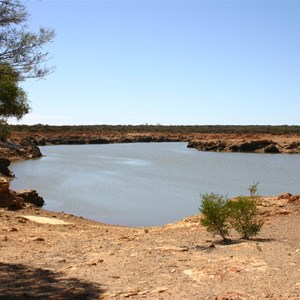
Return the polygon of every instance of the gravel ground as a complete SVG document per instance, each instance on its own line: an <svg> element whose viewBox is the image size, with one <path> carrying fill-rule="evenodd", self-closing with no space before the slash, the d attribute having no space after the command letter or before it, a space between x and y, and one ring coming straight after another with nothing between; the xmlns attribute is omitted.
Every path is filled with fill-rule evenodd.
<svg viewBox="0 0 300 300"><path fill-rule="evenodd" d="M199 223L199 216L193 216L162 227L144 228L134 228L113 226L94 222L70 215L50 212L31 207L15 212L0 209L0 299L160 299L226 299L230 300L243 299L300 299L300 198L269 197L260 199L260 209L266 220L261 233L257 238L247 241L241 240L233 232L232 243L223 245L218 237L212 237ZM51 224L42 218L51 218ZM39 218L28 218L28 216L43 217ZM59 220L67 222L53 222Z"/></svg>

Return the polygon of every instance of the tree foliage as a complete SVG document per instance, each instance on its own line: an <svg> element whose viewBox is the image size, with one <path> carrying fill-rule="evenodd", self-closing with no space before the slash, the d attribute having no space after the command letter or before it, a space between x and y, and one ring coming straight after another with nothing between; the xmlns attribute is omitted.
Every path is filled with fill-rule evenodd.
<svg viewBox="0 0 300 300"><path fill-rule="evenodd" d="M224 125L153 125L103 125L69 125L59 126L43 124L38 124L36 125L14 125L12 129L16 131L40 132L41 128L46 133L66 133L70 134L91 133L97 134L108 133L120 133L124 134L131 133L145 133L178 134L275 134L273 135L287 134L300 135L300 125L295 125L291 126L285 125L274 126L268 125Z"/></svg>
<svg viewBox="0 0 300 300"><path fill-rule="evenodd" d="M47 61L48 53L42 50L43 46L51 41L54 36L54 30L43 28L41 27L37 33L29 32L27 23L29 16L28 12L22 2L18 0L0 0L0 113L1 139L5 138L7 132L6 119L9 117L15 117L19 119L29 112L30 107L26 93L19 85L20 82L28 78L40 78L44 77L51 72L51 68L46 67L43 63Z"/></svg>
<svg viewBox="0 0 300 300"><path fill-rule="evenodd" d="M260 231L264 223L263 219L259 216L259 212L257 206L256 198L252 192L250 197L245 196L241 196L235 199L229 200L224 196L218 194L210 193L201 195L202 201L199 209L202 214L200 221L203 226L207 228L208 231L221 236L225 241L231 228L235 229L243 239L247 239L257 235ZM249 187L255 187L254 191L256 196L257 192L257 184L254 184Z"/></svg>
<svg viewBox="0 0 300 300"><path fill-rule="evenodd" d="M201 205L199 209L203 216L200 221L202 225L206 227L208 231L215 235L217 234L221 236L225 241L229 233L228 212L227 205L228 199L222 195L212 193L206 194L201 195L202 200Z"/></svg>
<svg viewBox="0 0 300 300"><path fill-rule="evenodd" d="M19 74L19 80L24 80L28 78L40 78L44 77L51 72L51 69L42 64L48 60L48 53L42 50L43 47L52 40L55 35L53 29L40 28L37 33L29 32L27 23L29 16L28 12L22 2L18 0L0 0L0 65L8 65L13 68L13 70ZM0 75L5 74L5 69L2 69Z"/></svg>
<svg viewBox="0 0 300 300"><path fill-rule="evenodd" d="M255 236L259 233L264 222L260 217L259 219L257 205L255 198L251 197L247 197L243 196L244 197L238 197L236 200L228 202L229 214L231 226L240 234L243 239L248 239L253 236Z"/></svg>
<svg viewBox="0 0 300 300"><path fill-rule="evenodd" d="M13 117L20 119L24 114L28 113L30 108L28 102L27 96L24 90L18 86L19 80L19 74L13 70L13 68L8 65L0 65L0 71L2 74L0 77L0 115L2 118Z"/></svg>

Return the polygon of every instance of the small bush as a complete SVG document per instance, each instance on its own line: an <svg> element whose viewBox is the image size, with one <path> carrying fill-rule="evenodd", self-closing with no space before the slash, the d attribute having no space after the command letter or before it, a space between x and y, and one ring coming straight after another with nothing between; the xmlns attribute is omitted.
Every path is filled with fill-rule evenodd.
<svg viewBox="0 0 300 300"><path fill-rule="evenodd" d="M258 187L257 189L259 182L254 182L253 184L248 187L248 189L250 193L250 197L255 197L259 196L258 191Z"/></svg>
<svg viewBox="0 0 300 300"><path fill-rule="evenodd" d="M259 218L258 213L257 204L255 199L251 197L240 197L236 200L232 200L227 203L229 214L230 223L233 228L241 235L243 239L248 239L253 236L257 235L260 231L263 224L263 219Z"/></svg>
<svg viewBox="0 0 300 300"><path fill-rule="evenodd" d="M227 205L228 199L222 195L212 193L206 194L201 194L202 202L199 210L203 215L200 221L202 225L206 227L208 231L213 233L214 235L219 234L224 240L228 239L226 237L229 233L228 214L228 210Z"/></svg>

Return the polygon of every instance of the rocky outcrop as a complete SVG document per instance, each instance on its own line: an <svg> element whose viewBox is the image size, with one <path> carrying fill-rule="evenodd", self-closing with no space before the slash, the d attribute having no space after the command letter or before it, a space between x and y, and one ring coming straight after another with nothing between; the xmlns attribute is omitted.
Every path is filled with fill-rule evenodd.
<svg viewBox="0 0 300 300"><path fill-rule="evenodd" d="M44 205L44 201L42 197L34 190L29 189L27 190L23 190L16 192L16 196L22 199L25 203L29 203L34 205L38 207L42 207Z"/></svg>
<svg viewBox="0 0 300 300"><path fill-rule="evenodd" d="M189 142L188 145L189 148L194 148L201 151L216 151L218 152L222 151L227 152L242 152L249 153L253 152L264 153L299 153L300 149L298 144L295 144L293 148L291 145L287 145L283 143L279 143L272 140L259 139L253 140L249 140L245 141L236 139L236 140L227 139L229 140L223 139L225 140L208 140L210 141L194 140Z"/></svg>
<svg viewBox="0 0 300 300"><path fill-rule="evenodd" d="M9 190L9 180L4 177L0 177L0 193L7 193Z"/></svg>
<svg viewBox="0 0 300 300"><path fill-rule="evenodd" d="M9 189L10 183L10 179L8 179L2 176L0 176L0 207L2 208L6 208L10 210L17 210L22 208L26 206L26 203L34 205L38 207L39 207L43 206L44 202L43 198L39 196L37 192L34 190L25 190L17 192L13 191Z"/></svg>
<svg viewBox="0 0 300 300"><path fill-rule="evenodd" d="M9 189L9 185L10 181L6 178L1 176L0 179L0 207L15 210L19 209L23 207L24 207L24 201L20 198L17 197L16 193L12 191Z"/></svg>
<svg viewBox="0 0 300 300"><path fill-rule="evenodd" d="M18 142L10 142L15 149L13 157L19 157L16 159L27 159L42 156L37 146L52 145L73 145L96 144L131 143L171 142L188 142L188 147L204 151L233 152L248 152L271 153L300 153L300 136L294 135L249 134L212 134L186 133L176 132L172 133L154 132L127 133L119 132L101 132L97 133L93 132L79 132L70 134L61 132L38 132L34 133L30 132L24 133L25 132L16 133L11 136ZM10 150L3 157L9 157ZM5 148L9 148L8 142ZM0 157L1 155L1 143L0 145Z"/></svg>
<svg viewBox="0 0 300 300"><path fill-rule="evenodd" d="M1 172L4 176L11 177L12 177L12 174L8 167L9 167L10 163L9 159L4 158L0 157L0 174Z"/></svg>
<svg viewBox="0 0 300 300"><path fill-rule="evenodd" d="M146 134L136 135L132 135L115 135L111 136L91 135L87 136L83 135L73 136L53 136L49 137L45 136L41 136L36 138L32 138L35 142L35 144L40 146L49 145L67 145L98 144L102 144L125 143L140 143L163 142L171 142L186 141L177 136L145 135Z"/></svg>
<svg viewBox="0 0 300 300"><path fill-rule="evenodd" d="M2 208L6 208L10 210L18 210L23 208L24 206L25 208L25 204L23 200L17 196L15 192L9 190L8 192L0 192L0 207Z"/></svg>
<svg viewBox="0 0 300 300"><path fill-rule="evenodd" d="M286 193L282 194L278 196L278 200L282 200L283 199L287 200L288 203L296 203L300 204L300 194L296 195L292 195L291 193Z"/></svg>
<svg viewBox="0 0 300 300"><path fill-rule="evenodd" d="M41 157L42 155L40 150L37 145L37 141L35 139L31 138L23 138L25 139L17 140L8 140L4 142L0 140L0 156L9 160L23 160Z"/></svg>
<svg viewBox="0 0 300 300"><path fill-rule="evenodd" d="M104 138L92 138L86 141L88 145L89 144L108 144L111 142L108 139Z"/></svg>

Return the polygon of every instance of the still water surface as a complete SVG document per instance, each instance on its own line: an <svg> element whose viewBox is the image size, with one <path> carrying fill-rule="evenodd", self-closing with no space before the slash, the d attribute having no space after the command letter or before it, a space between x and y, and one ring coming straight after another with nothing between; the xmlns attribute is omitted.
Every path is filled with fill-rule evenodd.
<svg viewBox="0 0 300 300"><path fill-rule="evenodd" d="M17 177L12 184L12 188L16 190L27 188L36 189L44 198L46 202L45 209L54 211L71 213L95 220L113 224L140 226L162 225L198 212L200 193L211 192L225 194L229 196L246 195L250 184L259 181L259 191L261 195L274 195L285 192L300 193L300 155L227 153L200 152L186 147L186 143L137 143L133 144L83 145L51 146L40 147L45 156L40 159L14 163L11 168Z"/></svg>

